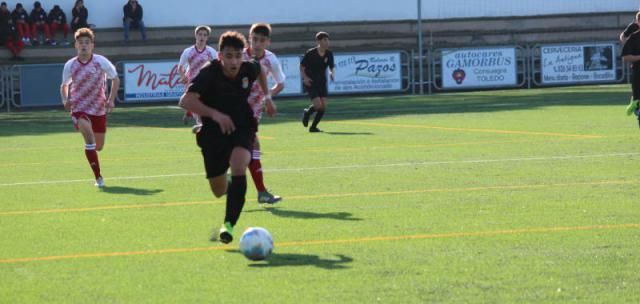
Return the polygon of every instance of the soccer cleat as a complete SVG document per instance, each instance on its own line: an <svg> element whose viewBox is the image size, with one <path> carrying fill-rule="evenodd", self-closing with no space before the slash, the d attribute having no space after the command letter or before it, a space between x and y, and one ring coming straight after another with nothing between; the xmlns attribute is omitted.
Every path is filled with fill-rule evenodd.
<svg viewBox="0 0 640 304"><path fill-rule="evenodd" d="M305 128L309 125L308 124L310 116L308 109L305 109L303 110L302 123Z"/></svg>
<svg viewBox="0 0 640 304"><path fill-rule="evenodd" d="M629 116L637 110L638 110L638 101L631 98L630 102L626 109L626 113L628 117Z"/></svg>
<svg viewBox="0 0 640 304"><path fill-rule="evenodd" d="M219 241L225 244L231 243L233 239L233 234L232 236L233 231L233 227L230 222L225 222L221 227L219 231L218 238Z"/></svg>
<svg viewBox="0 0 640 304"><path fill-rule="evenodd" d="M98 177L96 180L94 185L99 188L103 188L105 185L104 181L102 177Z"/></svg>
<svg viewBox="0 0 640 304"><path fill-rule="evenodd" d="M313 133L322 132L319 128L315 127L311 127L309 130L309 132Z"/></svg>
<svg viewBox="0 0 640 304"><path fill-rule="evenodd" d="M258 192L258 203L263 204L267 204L272 205L277 203L282 200L282 197L275 195L274 195L267 191L262 191L264 192Z"/></svg>

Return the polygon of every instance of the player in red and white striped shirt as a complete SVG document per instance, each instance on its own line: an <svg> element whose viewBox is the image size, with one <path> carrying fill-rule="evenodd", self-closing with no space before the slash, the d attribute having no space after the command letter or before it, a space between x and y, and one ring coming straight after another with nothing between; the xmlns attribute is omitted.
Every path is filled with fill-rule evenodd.
<svg viewBox="0 0 640 304"><path fill-rule="evenodd" d="M279 61L274 53L266 49L270 45L271 39L271 28L269 24L265 23L257 23L252 25L249 35L250 47L244 50L245 60L254 59L260 62L262 71L271 76L275 81L275 85L270 89L269 96L274 96L281 92L284 88L285 76ZM281 197L270 193L266 188L264 184L262 167L260 159L261 158L260 143L256 134L252 152L252 159L249 165L249 170L251 174L258 193L258 203L274 204L280 201ZM257 82L254 83L249 96L248 101L253 110L256 121L260 121L265 103L265 94ZM270 98L267 101L266 106L275 110L275 105Z"/></svg>
<svg viewBox="0 0 640 304"><path fill-rule="evenodd" d="M201 25L196 27L194 32L196 41L194 45L185 49L181 55L178 67L183 83L188 84L196 77L204 64L218 57L218 53L214 48L207 45L212 29L208 26ZM186 125L186 123L189 118L193 117L196 122L196 126L193 128L200 128L201 122L197 114L187 111L182 118Z"/></svg>
<svg viewBox="0 0 640 304"><path fill-rule="evenodd" d="M104 145L106 129L106 113L112 111L120 82L115 68L111 62L103 56L93 53L95 35L89 28L80 28L75 33L75 47L78 55L66 62L63 72L61 90L62 101L65 109L70 110L75 128L81 132L85 142L85 155L93 171L96 181L95 186L104 187L104 181L101 175L97 151L101 151ZM106 79L111 79L111 90L108 100L106 96Z"/></svg>

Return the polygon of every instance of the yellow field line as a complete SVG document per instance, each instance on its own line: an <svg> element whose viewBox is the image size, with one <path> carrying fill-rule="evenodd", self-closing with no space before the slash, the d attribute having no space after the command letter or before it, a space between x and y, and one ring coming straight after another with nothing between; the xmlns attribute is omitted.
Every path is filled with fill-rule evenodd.
<svg viewBox="0 0 640 304"><path fill-rule="evenodd" d="M562 227L547 227L489 231L465 232L442 233L392 236L370 237L348 239L332 240L296 241L276 243L277 248L288 247L293 247L317 245L350 244L357 244L370 242L383 241L417 240L428 239L441 239L471 237L487 237L505 235L517 235L537 233L546 233L619 229L633 229L640 228L640 224L621 224L617 225L605 225ZM133 256L178 253L191 253L195 252L227 250L234 249L236 245L221 245L205 247L164 249L122 252L87 253L53 256L22 258L4 259L0 259L0 264L10 264L45 261L68 260L86 258L99 258L123 256Z"/></svg>
<svg viewBox="0 0 640 304"><path fill-rule="evenodd" d="M422 189L397 191L375 192L344 193L334 194L310 195L288 196L286 201L293 200L303 200L333 198L357 197L376 196L403 195L445 192L466 192L471 191L504 190L535 189L554 187L583 186L613 185L636 184L640 183L640 180L614 180L610 181L578 182L572 183L539 184L519 185L511 185L457 188L444 188ZM109 210L154 208L188 206L204 205L223 204L221 199L216 201L176 202L145 204L116 205L76 208L44 209L36 210L14 211L8 211L0 212L0 216L32 215L37 214L48 214L97 211ZM255 198L247 198L247 201L255 201Z"/></svg>
<svg viewBox="0 0 640 304"><path fill-rule="evenodd" d="M430 129L450 131L476 132L485 133L511 134L544 136L563 137L590 138L603 138L606 136L596 135L567 134L563 133L541 132L527 131L507 130L487 129L465 128L442 127L438 126L418 125L397 124L383 123L359 122L346 122L342 121L338 122L336 121L337 124L357 125L369 126L402 128L423 129Z"/></svg>

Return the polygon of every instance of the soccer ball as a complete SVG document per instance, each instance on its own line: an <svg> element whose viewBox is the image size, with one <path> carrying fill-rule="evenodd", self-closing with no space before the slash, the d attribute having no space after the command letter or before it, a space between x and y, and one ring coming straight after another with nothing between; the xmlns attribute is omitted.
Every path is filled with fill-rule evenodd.
<svg viewBox="0 0 640 304"><path fill-rule="evenodd" d="M273 240L271 235L266 229L259 227L250 227L245 230L239 241L240 250L244 255L244 256L250 260L257 261L266 259L271 253L273 249Z"/></svg>

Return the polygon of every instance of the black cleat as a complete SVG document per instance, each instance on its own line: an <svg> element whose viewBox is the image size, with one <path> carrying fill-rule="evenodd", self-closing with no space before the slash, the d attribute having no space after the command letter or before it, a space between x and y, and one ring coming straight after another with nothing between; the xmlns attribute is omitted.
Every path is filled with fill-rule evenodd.
<svg viewBox="0 0 640 304"><path fill-rule="evenodd" d="M309 132L313 133L322 132L319 128L315 127L311 127L310 129L309 127Z"/></svg>
<svg viewBox="0 0 640 304"><path fill-rule="evenodd" d="M310 116L308 109L305 109L303 110L302 123L305 128L309 125L308 124Z"/></svg>

